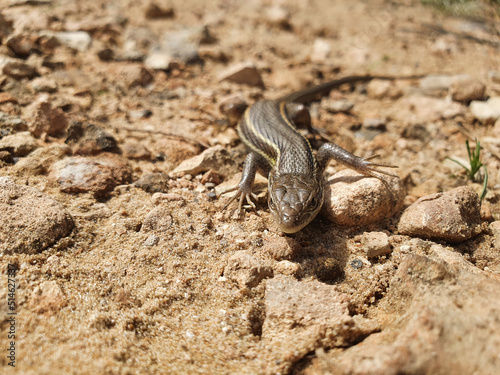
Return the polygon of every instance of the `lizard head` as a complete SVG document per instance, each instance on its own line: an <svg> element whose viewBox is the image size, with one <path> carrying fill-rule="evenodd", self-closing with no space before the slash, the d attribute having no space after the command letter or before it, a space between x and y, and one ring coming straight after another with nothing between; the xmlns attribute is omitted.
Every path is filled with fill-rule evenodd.
<svg viewBox="0 0 500 375"><path fill-rule="evenodd" d="M317 215L323 204L324 194L322 181L318 182L318 180L305 175L297 174L277 174L272 171L269 175L269 183L268 204L273 217L283 232L288 233L294 233L299 231L312 221Z"/></svg>

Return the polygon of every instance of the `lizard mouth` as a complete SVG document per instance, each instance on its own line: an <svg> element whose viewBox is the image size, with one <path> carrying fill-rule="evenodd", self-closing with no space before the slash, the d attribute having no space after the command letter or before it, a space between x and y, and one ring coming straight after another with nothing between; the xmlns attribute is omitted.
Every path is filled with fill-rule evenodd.
<svg viewBox="0 0 500 375"><path fill-rule="evenodd" d="M303 214L293 213L283 213L280 215L276 214L274 218L281 230L285 233L290 234L295 233L299 231L309 224L313 217L313 216L309 215L305 217Z"/></svg>

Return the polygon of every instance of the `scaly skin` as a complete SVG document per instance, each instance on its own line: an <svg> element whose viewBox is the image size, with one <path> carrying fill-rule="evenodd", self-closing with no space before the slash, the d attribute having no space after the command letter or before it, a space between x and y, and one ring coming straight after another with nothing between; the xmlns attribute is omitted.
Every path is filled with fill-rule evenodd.
<svg viewBox="0 0 500 375"><path fill-rule="evenodd" d="M261 100L248 108L238 125L238 134L250 151L245 161L241 180L238 185L225 192L237 190L236 194L227 202L224 208L239 197L239 211L241 212L244 199L254 208L252 188L257 168L268 178L269 190L268 204L273 217L283 232L294 233L302 229L315 218L322 206L324 198L324 171L329 161L333 159L367 176L378 178L388 186L384 178L378 173L395 176L377 167L394 167L389 165L374 163L354 155L333 143L326 143L322 145L315 156L308 140L297 131L293 116L298 113L307 122L308 114L304 115L304 107L298 108L296 103L309 101L319 94L323 94L335 87L348 82L366 81L374 77L360 76L358 77L348 77L294 93L277 100ZM305 125L310 128L310 123Z"/></svg>

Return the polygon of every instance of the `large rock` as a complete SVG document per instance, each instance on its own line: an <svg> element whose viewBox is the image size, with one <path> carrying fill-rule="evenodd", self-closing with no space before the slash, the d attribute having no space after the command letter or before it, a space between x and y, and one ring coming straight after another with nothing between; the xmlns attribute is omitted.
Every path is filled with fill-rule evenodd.
<svg viewBox="0 0 500 375"><path fill-rule="evenodd" d="M352 317L349 310L349 296L339 291L337 287L316 281L298 281L290 277L278 276L267 282L265 294L265 320L262 327L262 337L261 344L264 350L269 350L272 354L274 360L269 364L268 373L286 373L294 363L320 347L348 346L377 329L377 325L371 323L359 316Z"/></svg>
<svg viewBox="0 0 500 375"><path fill-rule="evenodd" d="M371 335L361 343L341 352L332 352L324 356L312 366L321 368L321 373L365 375L428 374L498 374L500 369L500 359L498 355L500 344L500 321L498 317L500 309L500 283L478 272L470 272L461 265L449 263L444 259L452 259L451 251L441 248L437 258L435 253L431 258L424 256L406 255L390 285L388 295L380 302L381 316L387 323L381 332ZM311 373L320 373L311 368Z"/></svg>
<svg viewBox="0 0 500 375"><path fill-rule="evenodd" d="M405 210L400 220L398 227L399 232L402 234L436 240L443 240L451 242L460 242L471 238L482 231L480 208L481 204L478 195L469 187L463 186L444 193L438 193L422 197Z"/></svg>
<svg viewBox="0 0 500 375"><path fill-rule="evenodd" d="M331 221L339 225L352 226L366 225L378 222L383 219L391 216L398 212L402 208L405 191L400 179L396 177L384 177L388 185L386 185L378 179L364 176L352 170L343 170L332 177L326 186L325 193L325 201L321 212Z"/></svg>
<svg viewBox="0 0 500 375"><path fill-rule="evenodd" d="M33 254L41 251L52 245L59 239L68 235L74 227L74 223L72 217L61 204L32 187L17 185L2 178L0 182L0 235L0 253L6 254L19 253Z"/></svg>

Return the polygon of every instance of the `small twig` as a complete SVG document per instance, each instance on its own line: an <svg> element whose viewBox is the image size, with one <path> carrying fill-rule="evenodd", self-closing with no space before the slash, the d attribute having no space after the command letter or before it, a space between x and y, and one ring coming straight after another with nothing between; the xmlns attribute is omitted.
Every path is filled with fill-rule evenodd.
<svg viewBox="0 0 500 375"><path fill-rule="evenodd" d="M115 129L119 130L123 130L135 132L139 132L153 134L160 134L168 138L180 140L185 142L197 145L203 148L204 149L206 149L210 147L209 145L201 141L196 140L183 136L175 134L162 131L132 128L120 126L121 127L112 127Z"/></svg>
<svg viewBox="0 0 500 375"><path fill-rule="evenodd" d="M424 34L427 38L430 32L434 32L441 35L445 35L447 34L452 35L458 38L464 39L471 42L481 44L486 44L492 47L496 48L500 48L500 42L496 41L479 38L469 34L451 31L447 30L442 27L436 25L425 23L421 24L422 30L418 30L406 28L401 29L404 32L409 32L419 34Z"/></svg>

